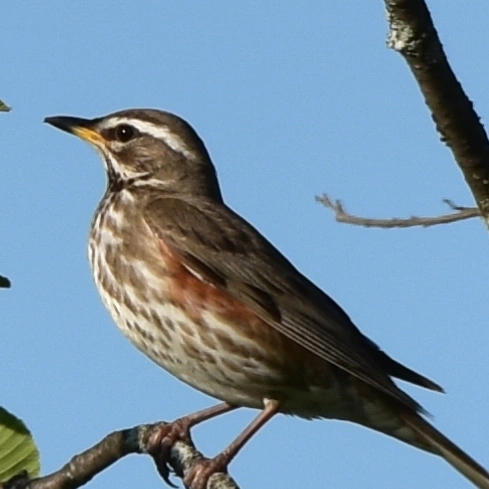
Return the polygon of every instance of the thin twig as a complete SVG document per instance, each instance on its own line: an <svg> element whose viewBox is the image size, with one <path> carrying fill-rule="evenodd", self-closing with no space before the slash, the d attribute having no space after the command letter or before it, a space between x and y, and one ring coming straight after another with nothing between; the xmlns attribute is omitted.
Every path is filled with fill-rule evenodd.
<svg viewBox="0 0 489 489"><path fill-rule="evenodd" d="M347 212L344 208L340 200L334 200L325 194L315 199L334 212L336 220L339 222L368 227L374 227L387 229L394 228L405 228L418 226L427 227L437 225L450 223L481 216L480 210L475 207L463 207L457 206L450 200L444 199L445 204L457 212L433 217L421 217L413 216L409 218L392 218L388 219L368 218L354 215Z"/></svg>
<svg viewBox="0 0 489 489"><path fill-rule="evenodd" d="M146 454L154 449L150 441L152 433L166 423L162 422L148 425L140 425L132 428L114 432L108 435L98 443L80 454L75 456L61 469L46 476L30 480L25 474L21 474L0 485L0 489L76 489L86 484L96 475L125 456L131 454ZM194 464L204 458L189 439L189 441L176 441L171 449L169 457L166 461L176 475L181 478L188 474ZM239 489L237 485L229 475L224 473L216 473L211 476L207 484L207 489ZM167 467L161 467L157 465L159 474L167 473Z"/></svg>

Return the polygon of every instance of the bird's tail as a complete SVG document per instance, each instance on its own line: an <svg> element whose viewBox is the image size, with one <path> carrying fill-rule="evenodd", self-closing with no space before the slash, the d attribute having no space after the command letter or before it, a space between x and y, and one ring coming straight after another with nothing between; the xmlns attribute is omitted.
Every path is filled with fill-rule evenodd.
<svg viewBox="0 0 489 489"><path fill-rule="evenodd" d="M441 456L457 470L474 484L478 489L489 489L489 473L479 464L419 415L412 412L408 412L402 415L402 417L405 423L420 437L421 445L425 442L433 453L437 453Z"/></svg>

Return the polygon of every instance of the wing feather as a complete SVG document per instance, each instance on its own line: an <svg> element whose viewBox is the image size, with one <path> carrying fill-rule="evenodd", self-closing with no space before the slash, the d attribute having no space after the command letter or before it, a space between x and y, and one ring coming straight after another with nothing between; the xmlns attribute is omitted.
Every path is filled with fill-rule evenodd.
<svg viewBox="0 0 489 489"><path fill-rule="evenodd" d="M299 272L287 259L252 226L224 205L200 199L181 199L176 196L158 198L147 205L144 214L145 221L157 237L165 242L186 264L206 279L249 307L271 326L309 351L417 411L421 410L420 405L395 385L385 367L394 363L402 377L424 386L435 389L439 386L391 359L361 333L342 309L328 296Z"/></svg>

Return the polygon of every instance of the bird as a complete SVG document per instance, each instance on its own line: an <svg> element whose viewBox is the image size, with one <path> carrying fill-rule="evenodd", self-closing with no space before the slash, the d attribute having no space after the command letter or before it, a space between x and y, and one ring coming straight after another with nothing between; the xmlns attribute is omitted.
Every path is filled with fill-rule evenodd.
<svg viewBox="0 0 489 489"><path fill-rule="evenodd" d="M259 410L257 417L218 456L195 465L185 479L187 487L203 489L213 473L225 470L240 450L261 427L279 413L310 419L324 418L350 421L388 435L443 458L478 488L489 489L489 472L429 423L423 407L393 381L399 379L440 393L444 390L436 383L395 360L359 330L345 311L327 294L302 274L268 239L224 202L215 167L203 141L190 124L175 114L154 109L128 109L92 119L67 116L46 117L45 122L89 142L101 156L107 176L107 188L92 221L89 242L89 259L97 288L113 320L132 343L158 365L182 381L222 402L215 406L184 416L161 434L161 440L176 440L197 424L234 409L245 407Z"/></svg>

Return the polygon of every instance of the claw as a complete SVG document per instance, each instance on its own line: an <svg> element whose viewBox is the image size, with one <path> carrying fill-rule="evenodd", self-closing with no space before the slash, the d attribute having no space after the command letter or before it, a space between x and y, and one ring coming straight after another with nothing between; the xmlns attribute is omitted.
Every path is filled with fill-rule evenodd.
<svg viewBox="0 0 489 489"><path fill-rule="evenodd" d="M147 451L154 459L158 472L166 483L172 487L177 487L170 480L170 474L172 470L169 463L172 446L178 441L192 443L190 435L190 429L195 425L224 413L234 410L238 407L227 403L222 403L215 406L199 411L178 419L170 423L163 423L155 428L149 437L147 444Z"/></svg>
<svg viewBox="0 0 489 489"><path fill-rule="evenodd" d="M170 481L171 468L168 462L170 457L171 449L176 441L191 441L190 436L190 423L183 418L170 423L155 428L148 441L148 452L154 459L158 472L166 483L171 487L176 488L178 487Z"/></svg>
<svg viewBox="0 0 489 489"><path fill-rule="evenodd" d="M227 457L222 453L211 459L205 459L194 462L194 463L188 474L184 477L184 485L190 489L206 489L209 480L211 476L217 473L227 473L227 467L229 463L228 457Z"/></svg>

